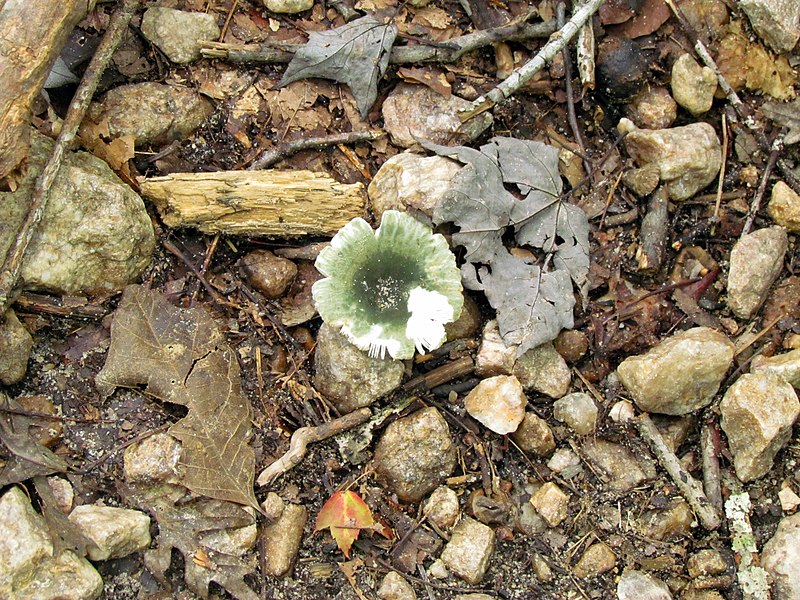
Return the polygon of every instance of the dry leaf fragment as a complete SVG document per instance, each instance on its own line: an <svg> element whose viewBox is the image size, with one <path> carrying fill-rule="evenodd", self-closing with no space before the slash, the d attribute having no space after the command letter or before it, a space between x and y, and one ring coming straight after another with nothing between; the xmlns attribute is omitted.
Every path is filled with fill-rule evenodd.
<svg viewBox="0 0 800 600"><path fill-rule="evenodd" d="M359 536L361 530L367 528L373 528L375 521L369 508L359 495L351 490L337 492L332 495L321 509L316 521L315 532L328 528L338 546L345 556L349 558L350 549L353 543Z"/></svg>
<svg viewBox="0 0 800 600"><path fill-rule="evenodd" d="M782 126L788 128L784 141L785 144L790 145L800 142L800 99L796 99L790 103L766 102L762 105L762 110L765 116Z"/></svg>

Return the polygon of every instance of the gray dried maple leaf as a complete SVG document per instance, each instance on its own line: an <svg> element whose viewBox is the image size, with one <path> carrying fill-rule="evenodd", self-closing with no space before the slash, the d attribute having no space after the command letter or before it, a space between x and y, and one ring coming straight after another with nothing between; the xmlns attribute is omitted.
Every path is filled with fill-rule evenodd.
<svg viewBox="0 0 800 600"><path fill-rule="evenodd" d="M455 159L466 165L454 176L448 190L434 209L433 219L436 224L451 222L460 229L452 235L453 244L465 247L465 262L462 268L464 284L468 289L483 290L495 310L501 335L507 343L518 346L518 354L555 338L561 329L572 327L574 299L571 280L586 294L589 263L588 220L581 209L565 202L561 195L562 183L558 169L558 150L540 142L497 137L477 150L466 147L445 147L423 142L423 146L437 154ZM526 246L541 252L539 265L512 255L503 242L511 229L517 246Z"/></svg>
<svg viewBox="0 0 800 600"><path fill-rule="evenodd" d="M250 435L251 407L241 391L240 372L236 357L210 316L202 309L180 309L173 306L158 292L134 285L126 287L114 317L111 330L111 343L105 365L96 378L97 388L104 394L110 394L116 386L131 387L145 385L146 392L159 399L186 406L189 413L170 428L170 433L182 441L180 464L183 484L194 492L210 497L258 507L253 490L255 471L255 454L249 443Z"/></svg>
<svg viewBox="0 0 800 600"><path fill-rule="evenodd" d="M774 121L783 127L787 127L788 131L784 139L784 143L788 145L794 144L800 142L800 98L796 98L795 100L789 103L775 102L765 102L762 106L762 110L765 116Z"/></svg>
<svg viewBox="0 0 800 600"><path fill-rule="evenodd" d="M345 84L351 89L362 117L366 116L377 96L377 83L387 69L391 49L398 31L393 22L385 23L374 16L368 15L329 31L311 32L308 41L293 57L279 83L281 87L298 80L315 77L327 79Z"/></svg>

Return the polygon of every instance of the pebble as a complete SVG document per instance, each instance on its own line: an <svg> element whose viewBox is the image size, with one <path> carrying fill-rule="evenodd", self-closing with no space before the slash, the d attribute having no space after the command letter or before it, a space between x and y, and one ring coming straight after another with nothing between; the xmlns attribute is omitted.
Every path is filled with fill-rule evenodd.
<svg viewBox="0 0 800 600"><path fill-rule="evenodd" d="M727 390L720 404L721 426L728 438L729 447L733 456L736 473L739 479L744 482L755 480L769 472L776 454L791 438L793 425L800 413L800 402L793 387L780 377L767 373L743 374Z"/></svg>
<svg viewBox="0 0 800 600"><path fill-rule="evenodd" d="M451 537L441 554L441 560L450 571L471 585L477 585L485 575L492 554L494 550L495 538L494 532L491 528L468 517L463 517L453 530Z"/></svg>
<svg viewBox="0 0 800 600"><path fill-rule="evenodd" d="M141 198L117 177L105 162L86 152L66 153L57 178L51 188L42 220L26 252L21 274L27 289L52 292L57 295L92 295L118 291L136 280L150 263L155 245L155 238L151 220ZM11 241L6 236L15 232L29 205L35 178L51 155L53 142L35 131L31 136L31 148L26 176L15 192L0 192L0 221L5 225L0 230L0 247L8 247ZM19 211L19 221L6 213Z"/></svg>
<svg viewBox="0 0 800 600"><path fill-rule="evenodd" d="M102 578L88 561L67 550L54 557L54 549L49 530L42 517L34 511L27 496L19 487L13 487L0 497L0 530L3 534L0 538L0 598L58 598L62 600L93 600L101 595L103 584Z"/></svg>
<svg viewBox="0 0 800 600"><path fill-rule="evenodd" d="M417 145L416 138L443 145L464 144L474 140L490 126L493 120L489 113L485 112L463 124L459 118L460 111L471 108L471 103L454 95L444 97L425 86L402 83L394 88L384 101L382 109L385 130L389 133L392 143L404 148L409 148Z"/></svg>
<svg viewBox="0 0 800 600"><path fill-rule="evenodd" d="M800 571L797 567L800 562L800 513L796 513L781 520L773 537L764 545L761 555L761 565L769 574L773 582L773 598L784 600L797 600L800 596Z"/></svg>
<svg viewBox="0 0 800 600"><path fill-rule="evenodd" d="M123 456L124 472L125 481L130 484L141 483L179 483L178 465L181 451L181 442L169 434L161 432L150 436L145 439L126 448Z"/></svg>
<svg viewBox="0 0 800 600"><path fill-rule="evenodd" d="M71 511L74 505L75 495L72 484L65 478L56 476L52 476L47 478L48 485L53 494L57 506L64 515L68 515Z"/></svg>
<svg viewBox="0 0 800 600"><path fill-rule="evenodd" d="M449 188L452 178L461 168L461 164L448 158L434 155L429 157L409 152L403 152L388 159L375 174L368 188L368 195L371 207L378 223L386 210L396 210L406 212L416 210L431 218L436 203L440 201Z"/></svg>
<svg viewBox="0 0 800 600"><path fill-rule="evenodd" d="M637 570L630 569L626 569L620 578L617 585L617 600L672 600L673 597L666 583L649 573Z"/></svg>
<svg viewBox="0 0 800 600"><path fill-rule="evenodd" d="M771 373L780 377L796 388L800 389L800 348L784 353L770 357L756 356L751 362L750 369L751 373Z"/></svg>
<svg viewBox="0 0 800 600"><path fill-rule="evenodd" d="M742 319L748 319L754 315L765 301L771 286L782 270L784 257L788 247L788 237L785 228L777 226L754 231L744 236L735 243L731 251L727 288L727 302L729 307L736 316Z"/></svg>
<svg viewBox="0 0 800 600"><path fill-rule="evenodd" d="M566 423L573 431L579 435L587 435L595 430L598 414L598 410L592 398L587 394L580 392L576 392L563 397L553 403L553 415L556 420Z"/></svg>
<svg viewBox="0 0 800 600"><path fill-rule="evenodd" d="M554 398L560 398L566 394L571 384L571 371L565 360L555 349L552 343L548 342L527 351L516 360L511 373L516 376L525 390L533 390Z"/></svg>
<svg viewBox="0 0 800 600"><path fill-rule="evenodd" d="M315 371L313 380L315 389L325 396L337 409L340 413L345 414L368 405L400 386L405 372L403 362L389 359L373 358L350 343L345 336L335 329L324 323L318 333L314 361Z"/></svg>
<svg viewBox="0 0 800 600"><path fill-rule="evenodd" d="M8 309L0 322L0 382L4 385L11 385L20 381L24 378L27 368L28 361L33 344L33 338L27 330L18 319L13 309Z"/></svg>
<svg viewBox="0 0 800 600"><path fill-rule="evenodd" d="M297 275L298 269L294 262L285 258L278 257L268 250L255 250L242 257L239 264L242 273L250 285L258 290L268 298L273 299L282 296Z"/></svg>
<svg viewBox="0 0 800 600"><path fill-rule="evenodd" d="M586 549L572 570L576 576L582 578L588 578L596 576L611 570L617 565L617 556L606 543L598 542Z"/></svg>
<svg viewBox="0 0 800 600"><path fill-rule="evenodd" d="M711 108L717 87L717 78L712 69L705 66L701 66L689 53L684 53L673 64L671 76L671 84L672 94L676 102L695 116L705 113Z"/></svg>
<svg viewBox="0 0 800 600"><path fill-rule="evenodd" d="M583 331L566 329L561 331L553 342L554 349L564 358L567 363L574 364L584 357L589 348L589 341L587 336Z"/></svg>
<svg viewBox="0 0 800 600"><path fill-rule="evenodd" d="M539 553L534 553L531 557L531 567L537 580L544 583L552 581L553 577L553 572L547 561Z"/></svg>
<svg viewBox="0 0 800 600"><path fill-rule="evenodd" d="M462 310L459 318L452 322L445 325L446 341L451 341L459 339L473 338L479 330L482 319L480 309L475 301L470 295L465 293L463 296L464 300Z"/></svg>
<svg viewBox="0 0 800 600"><path fill-rule="evenodd" d="M266 574L275 577L281 577L288 574L294 564L299 550L308 516L305 506L285 502L279 516L272 522L264 526L261 534L263 542L264 570Z"/></svg>
<svg viewBox="0 0 800 600"><path fill-rule="evenodd" d="M254 518L251 524L236 528L225 528L208 532L200 535L199 540L205 547L211 550L232 556L241 556L253 548L258 540L258 533L255 509L249 506L240 507Z"/></svg>
<svg viewBox="0 0 800 600"><path fill-rule="evenodd" d="M712 126L706 123L700 122L674 128L654 130L639 129L630 119L622 118L617 128L621 134L627 133L624 143L629 154L639 165L652 164L658 167L661 181L665 184L671 200L687 200L715 180L721 166L722 151L720 142Z"/></svg>
<svg viewBox="0 0 800 600"><path fill-rule="evenodd" d="M609 416L614 422L623 423L630 421L635 417L635 411L632 403L626 400L620 400L612 406L609 412Z"/></svg>
<svg viewBox="0 0 800 600"><path fill-rule="evenodd" d="M426 501L423 508L423 513L429 521L444 531L449 531L455 524L460 513L458 496L456 492L447 486L439 486L434 490Z"/></svg>
<svg viewBox="0 0 800 600"><path fill-rule="evenodd" d="M772 188L770 200L767 207L767 211L770 217L776 224L781 226L794 233L800 233L800 196L786 184L782 181L778 181Z"/></svg>
<svg viewBox="0 0 800 600"><path fill-rule="evenodd" d="M313 6L315 0L264 0L264 4L269 11L280 14L294 14L310 10Z"/></svg>
<svg viewBox="0 0 800 600"><path fill-rule="evenodd" d="M640 168L635 168L624 171L622 182L629 189L639 198L643 198L653 193L659 185L660 179L660 170L654 163L649 163Z"/></svg>
<svg viewBox="0 0 800 600"><path fill-rule="evenodd" d="M196 92L186 88L152 82L141 83L118 86L107 92L101 101L93 103L88 110L86 119L93 124L107 122L109 136L115 138L127 135L133 135L137 147L152 144L162 144L185 139L209 117L213 111L211 103Z"/></svg>
<svg viewBox="0 0 800 600"><path fill-rule="evenodd" d="M548 423L533 412L526 412L521 424L511 436L513 440L520 448L523 452L540 457L545 457L551 454L554 450L556 446L552 431Z"/></svg>
<svg viewBox="0 0 800 600"><path fill-rule="evenodd" d="M525 416L525 408L527 401L522 386L516 376L498 375L483 380L474 388L470 392L464 400L465 409L469 414L493 432L503 435L516 431Z"/></svg>
<svg viewBox="0 0 800 600"><path fill-rule="evenodd" d="M141 32L148 40L162 51L171 62L178 64L187 64L201 57L201 43L205 41L216 41L221 33L213 14L198 12L188 12L169 8L157 7L150 7L143 15L141 25Z"/></svg>
<svg viewBox="0 0 800 600"><path fill-rule="evenodd" d="M800 505L800 496L797 495L792 488L791 484L785 479L778 494L778 497L782 510L788 513L794 512Z"/></svg>
<svg viewBox="0 0 800 600"><path fill-rule="evenodd" d="M673 124L677 116L677 104L666 88L648 86L639 92L627 106L627 116L638 126L645 129L667 129Z"/></svg>
<svg viewBox="0 0 800 600"><path fill-rule="evenodd" d="M389 571L384 578L377 592L377 596L382 600L416 600L417 596L413 588L404 577L395 571Z"/></svg>
<svg viewBox="0 0 800 600"><path fill-rule="evenodd" d="M734 357L734 345L721 333L708 327L697 327L676 334L664 340L644 354L626 358L617 368L619 379L631 395L639 408L644 411L674 415L682 415L707 406L713 399Z"/></svg>
<svg viewBox="0 0 800 600"><path fill-rule="evenodd" d="M531 504L550 527L556 527L567 518L569 511L569 505L570 497L556 484L552 482L546 482L531 496L530 501Z"/></svg>
<svg viewBox="0 0 800 600"><path fill-rule="evenodd" d="M686 563L687 571L691 579L695 579L699 577L719 575L725 573L728 566L723 556L717 550L711 549L702 549L689 557Z"/></svg>
<svg viewBox="0 0 800 600"><path fill-rule="evenodd" d="M150 525L150 517L141 511L123 508L93 505L82 505L74 508L68 518L80 528L81 532L93 542L95 546L88 546L88 558L93 561L101 561L116 558L120 558L145 549L149 546L151 540L149 531Z"/></svg>
<svg viewBox="0 0 800 600"><path fill-rule="evenodd" d="M587 439L581 447L586 459L595 467L599 469L607 475L609 479L607 485L612 491L624 492L634 488L644 482L656 478L656 473L654 468L649 462L639 461L630 449L618 443L600 439Z"/></svg>
<svg viewBox="0 0 800 600"><path fill-rule="evenodd" d="M694 519L693 513L687 502L681 498L672 498L665 508L646 511L635 521L635 527L641 535L661 541L679 538L689 533Z"/></svg>
<svg viewBox="0 0 800 600"><path fill-rule="evenodd" d="M446 579L449 575L449 571L444 563L441 559L437 559L433 561L428 569L428 574L432 577L436 579Z"/></svg>
<svg viewBox="0 0 800 600"><path fill-rule="evenodd" d="M499 332L499 327L496 320L492 319L485 324L475 363L475 371L477 375L484 377L511 373L516 359L516 349L505 344Z"/></svg>
<svg viewBox="0 0 800 600"><path fill-rule="evenodd" d="M581 470L582 466L580 458L575 452L567 448L559 448L553 454L547 463L549 469L567 479Z"/></svg>
<svg viewBox="0 0 800 600"><path fill-rule="evenodd" d="M769 45L775 53L781 54L792 50L800 38L800 0L741 0L738 4L747 15L751 24L761 39Z"/></svg>
<svg viewBox="0 0 800 600"><path fill-rule="evenodd" d="M402 502L417 502L441 484L449 476L456 464L456 449L452 442L448 424L436 408L428 407L391 423L385 430L377 444L374 456L374 467L377 475L384 480L389 488Z"/></svg>

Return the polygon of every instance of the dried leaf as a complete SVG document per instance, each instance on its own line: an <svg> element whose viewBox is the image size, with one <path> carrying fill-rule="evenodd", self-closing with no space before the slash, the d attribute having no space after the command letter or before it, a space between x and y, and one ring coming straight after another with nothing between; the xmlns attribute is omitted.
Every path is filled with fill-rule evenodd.
<svg viewBox="0 0 800 600"><path fill-rule="evenodd" d="M450 84L447 80L445 74L437 69L431 68L407 67L401 67L397 73L404 81L414 83L419 83L428 87L439 94L446 97L450 97L452 92Z"/></svg>
<svg viewBox="0 0 800 600"><path fill-rule="evenodd" d="M249 445L251 408L241 391L239 366L235 356L210 316L203 310L174 308L160 293L138 286L129 286L125 291L112 323L111 344L105 366L96 378L98 390L107 395L117 386L133 387L144 384L148 393L160 399L186 406L189 414L170 428L170 433L182 441L181 462L184 485L199 494L258 507L253 491L255 468L254 451Z"/></svg>
<svg viewBox="0 0 800 600"><path fill-rule="evenodd" d="M310 33L308 42L297 52L289 64L279 85L284 86L297 80L315 77L327 79L348 85L356 100L361 116L365 117L377 96L377 84L388 66L389 54L398 30L393 22L385 23L373 16L367 15L335 29Z"/></svg>
<svg viewBox="0 0 800 600"><path fill-rule="evenodd" d="M765 116L788 130L783 142L788 145L800 142L800 99L796 99L789 103L765 102L762 106L762 110Z"/></svg>
<svg viewBox="0 0 800 600"><path fill-rule="evenodd" d="M178 550L183 556L186 583L191 590L202 598L209 598L209 584L213 582L226 590L230 595L239 600L256 600L260 597L245 583L244 577L254 572L254 567L250 566L237 556L217 552L203 544L203 537L210 532L238 529L252 524L255 518L238 505L230 502L202 498L185 502L185 489L174 485L162 485L155 487L129 488L122 486L121 490L128 500L150 513L158 522L159 531L157 548L146 551L144 559L146 567L163 584L168 585L168 573L172 560L172 549Z"/></svg>
<svg viewBox="0 0 800 600"><path fill-rule="evenodd" d="M68 468L67 463L61 458L37 441L32 435L30 429L40 424L34 418L6 412L2 409L18 411L22 410L22 406L15 400L0 392L0 441L11 453L5 465L0 473L0 487L23 481L39 475L47 475L58 472L65 472Z"/></svg>
<svg viewBox="0 0 800 600"><path fill-rule="evenodd" d="M373 528L375 521L369 508L363 500L355 492L348 490L335 492L321 509L316 521L315 532L325 529L329 529L338 546L345 556L349 558L349 552L353 543L359 536L361 530L367 528Z"/></svg>
<svg viewBox="0 0 800 600"><path fill-rule="evenodd" d="M589 267L588 220L581 209L565 202L561 199L562 184L558 168L558 150L542 143L506 138L495 138L478 150L464 147L451 148L424 143L425 147L441 155L456 159L466 164L451 181L451 186L435 209L433 217L435 223L453 222L460 230L452 236L454 244L464 246L466 263L462 266L464 285L471 289L484 290L491 305L496 309L500 331L506 343L518 345L519 354L535 346L555 338L561 329L572 327L572 309L574 302L570 278L585 294L588 288L587 276ZM502 242L509 228L513 228L517 243L543 251L541 266L512 255ZM507 189L506 185L513 186L522 198L518 198ZM547 268L551 258L553 270Z"/></svg>

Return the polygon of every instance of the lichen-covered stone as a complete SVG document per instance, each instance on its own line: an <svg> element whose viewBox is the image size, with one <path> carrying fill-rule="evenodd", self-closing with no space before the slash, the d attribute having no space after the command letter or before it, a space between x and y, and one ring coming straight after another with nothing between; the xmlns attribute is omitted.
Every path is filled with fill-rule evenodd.
<svg viewBox="0 0 800 600"><path fill-rule="evenodd" d="M130 509L115 507L92 505L82 505L75 507L69 516L69 520L76 524L82 533L94 543L88 550L88 557L94 561L99 561L123 557L148 547L150 543L150 517L142 512Z"/></svg>
<svg viewBox="0 0 800 600"><path fill-rule="evenodd" d="M173 63L182 64L189 63L199 58L201 54L201 42L208 41L216 41L220 34L220 30L217 25L215 16L209 13L184 11L162 7L151 7L142 15L141 30L145 37L162 51Z"/></svg>
<svg viewBox="0 0 800 600"><path fill-rule="evenodd" d="M11 385L18 382L24 378L30 353L33 346L33 338L27 330L20 322L12 309L8 309L3 317L0 317L0 382L4 385Z"/></svg>
<svg viewBox="0 0 800 600"><path fill-rule="evenodd" d="M525 390L534 390L554 398L559 398L568 392L571 381L571 371L565 360L555 349L552 343L548 342L527 351L516 360L512 369L512 374L517 377Z"/></svg>

